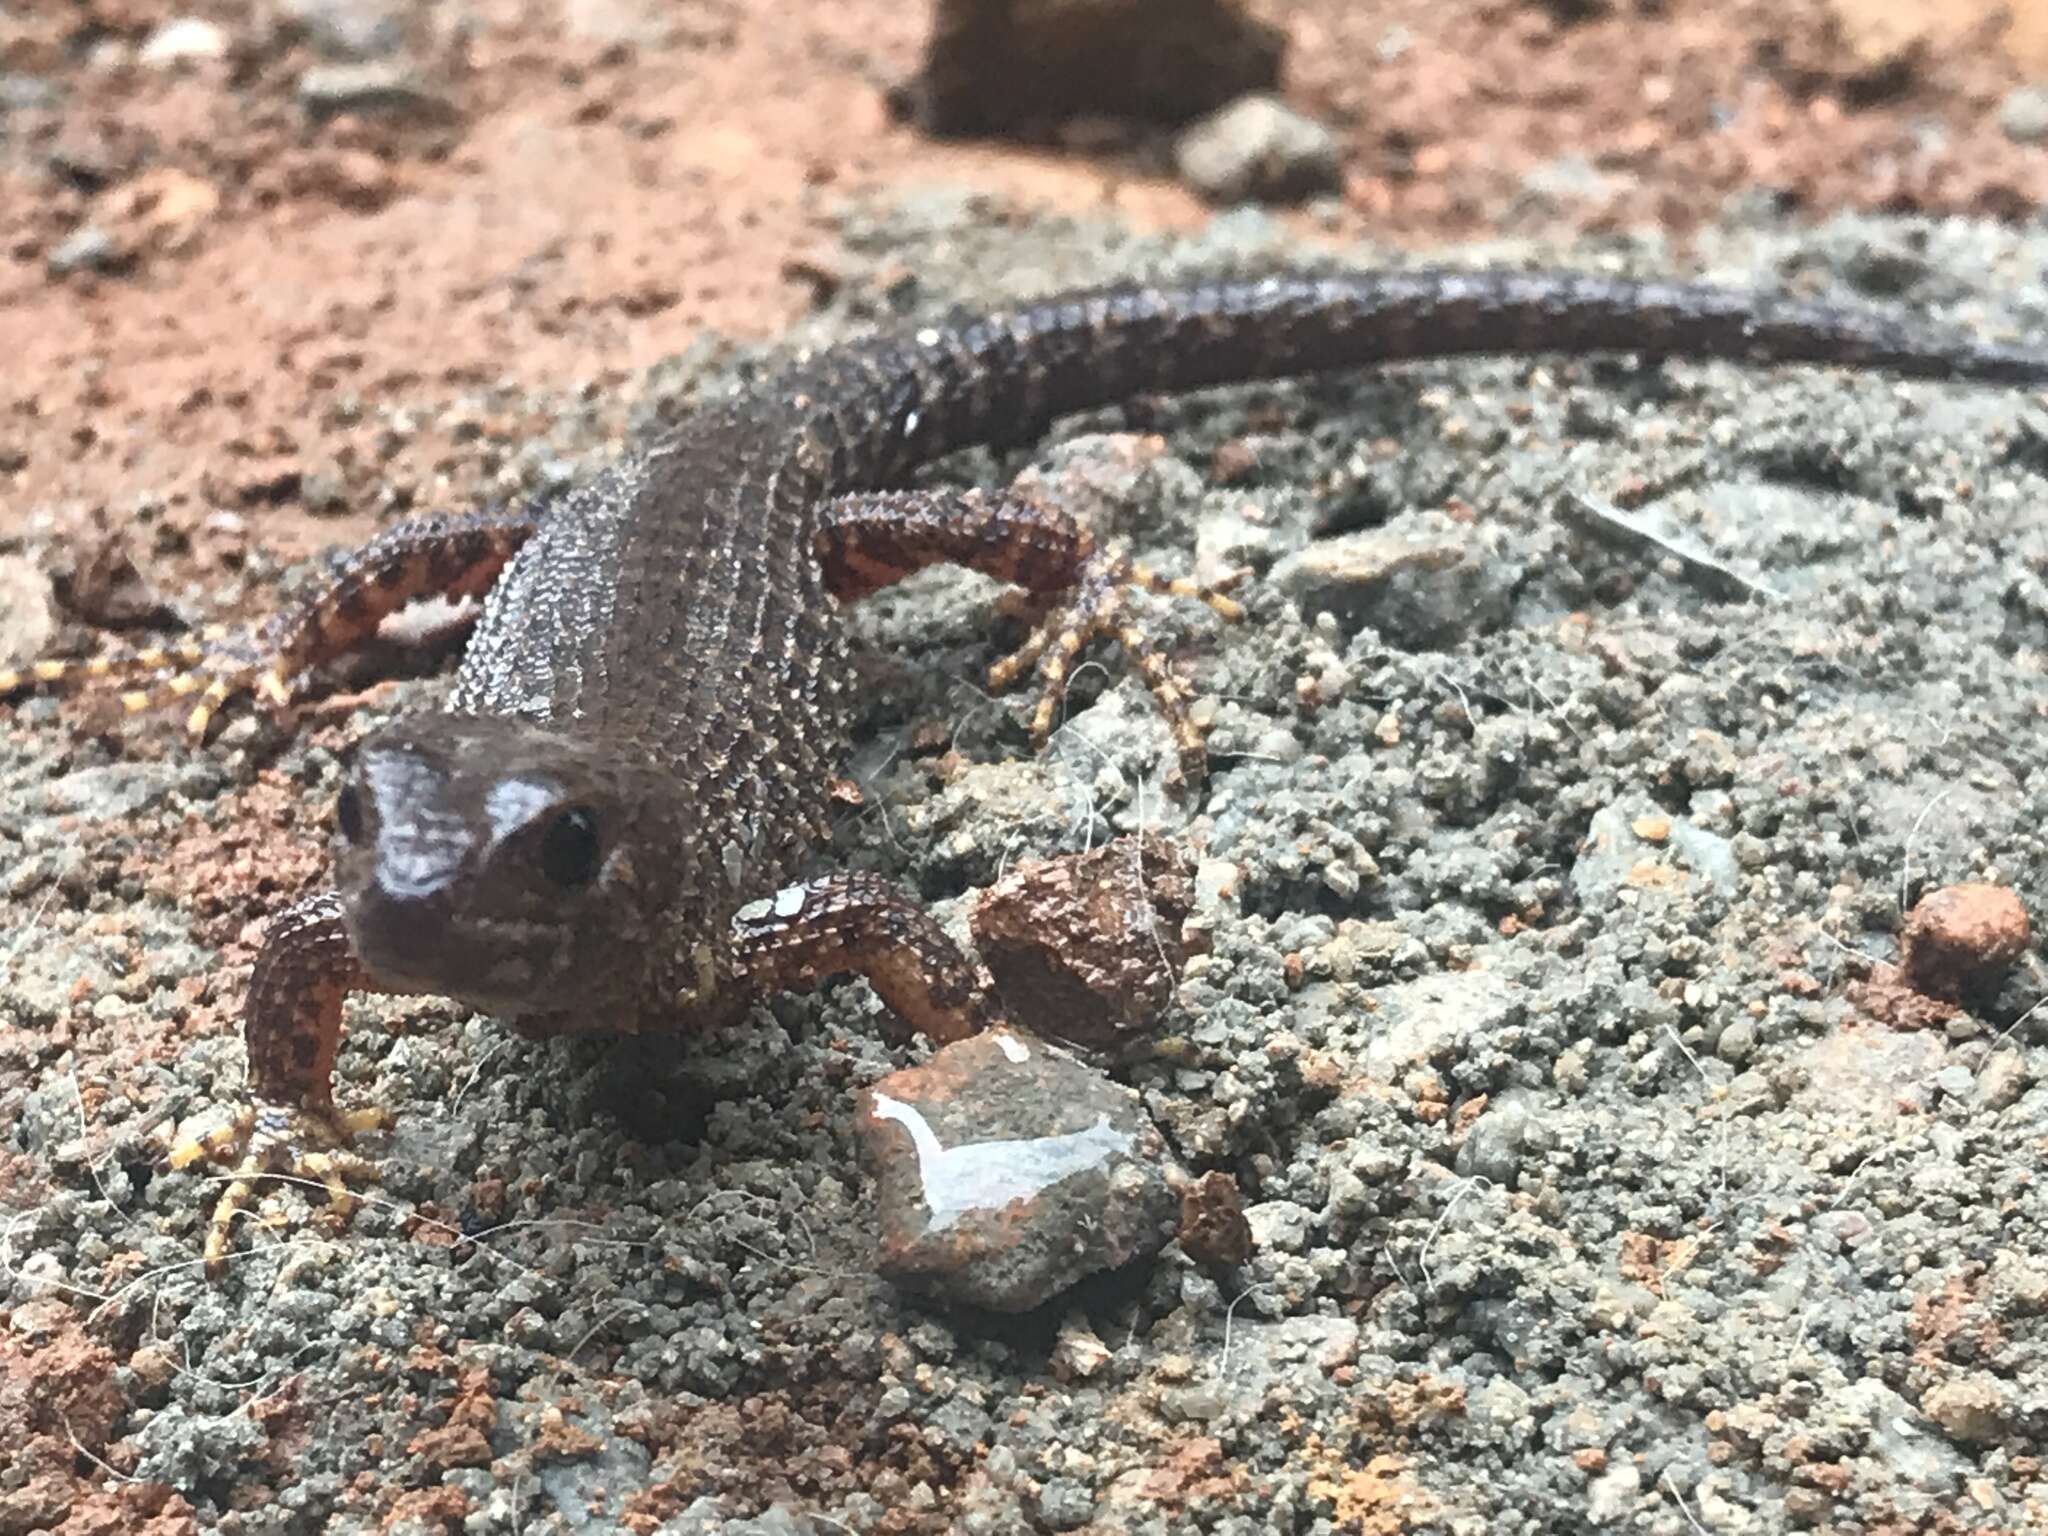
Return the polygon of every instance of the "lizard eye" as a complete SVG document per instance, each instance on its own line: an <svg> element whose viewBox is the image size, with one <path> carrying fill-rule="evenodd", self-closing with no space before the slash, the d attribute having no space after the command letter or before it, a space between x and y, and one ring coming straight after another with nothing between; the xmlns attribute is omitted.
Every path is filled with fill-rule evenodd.
<svg viewBox="0 0 2048 1536"><path fill-rule="evenodd" d="M335 808L336 824L343 839L351 845L359 844L363 834L363 820L360 794L352 783L340 789Z"/></svg>
<svg viewBox="0 0 2048 1536"><path fill-rule="evenodd" d="M539 852L541 871L551 883L564 888L575 888L588 883L597 874L601 861L601 848L595 815L587 808L573 807L556 815L544 833Z"/></svg>

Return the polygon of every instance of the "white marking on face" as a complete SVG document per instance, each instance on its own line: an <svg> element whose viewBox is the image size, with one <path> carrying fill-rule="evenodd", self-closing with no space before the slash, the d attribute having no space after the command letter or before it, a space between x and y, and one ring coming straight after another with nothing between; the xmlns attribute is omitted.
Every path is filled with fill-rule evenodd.
<svg viewBox="0 0 2048 1536"><path fill-rule="evenodd" d="M560 796L555 785L519 778L510 778L492 784L485 801L485 812L489 823L491 840L494 845L525 826L556 803Z"/></svg>
<svg viewBox="0 0 2048 1536"><path fill-rule="evenodd" d="M793 885L784 888L776 893L772 900L774 913L778 918L787 919L794 917L802 910L805 903L805 892L803 886Z"/></svg>

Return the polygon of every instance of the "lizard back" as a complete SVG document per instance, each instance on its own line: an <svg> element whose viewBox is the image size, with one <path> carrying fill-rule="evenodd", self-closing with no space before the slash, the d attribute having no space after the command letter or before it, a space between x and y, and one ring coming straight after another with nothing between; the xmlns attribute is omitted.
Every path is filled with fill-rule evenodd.
<svg viewBox="0 0 2048 1536"><path fill-rule="evenodd" d="M1550 352L1826 363L1904 375L2023 383L2048 381L2048 352L1976 341L1884 315L1700 286L1558 274L1428 271L1291 274L1175 287L1116 286L934 323L801 356L765 381L698 411L628 462L563 497L496 585L457 677L455 713L512 715L561 730L670 775L696 815L742 837L777 872L797 845L821 831L825 782L844 749L848 713L842 627L815 550L818 511L832 495L894 484L917 465L978 441L1026 439L1057 416L1130 397L1413 359Z"/></svg>

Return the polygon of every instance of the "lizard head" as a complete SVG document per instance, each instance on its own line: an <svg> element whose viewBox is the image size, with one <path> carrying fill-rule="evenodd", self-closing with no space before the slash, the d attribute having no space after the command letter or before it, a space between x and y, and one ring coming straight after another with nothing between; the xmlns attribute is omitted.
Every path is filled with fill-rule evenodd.
<svg viewBox="0 0 2048 1536"><path fill-rule="evenodd" d="M335 862L347 927L358 957L377 979L395 989L449 996L504 1015L611 1012L641 986L659 917L671 905L679 881L674 838L641 774L556 732L513 718L430 716L391 725L363 739L335 807ZM590 1018L584 1027L609 1028L605 1018Z"/></svg>

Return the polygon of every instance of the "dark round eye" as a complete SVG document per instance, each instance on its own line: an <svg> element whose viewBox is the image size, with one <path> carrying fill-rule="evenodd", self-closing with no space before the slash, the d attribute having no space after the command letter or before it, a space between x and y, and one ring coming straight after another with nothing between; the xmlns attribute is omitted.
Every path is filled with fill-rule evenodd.
<svg viewBox="0 0 2048 1536"><path fill-rule="evenodd" d="M595 815L586 808L574 807L557 814L545 830L540 849L541 871L551 883L567 889L587 884L598 872L601 861L601 849Z"/></svg>
<svg viewBox="0 0 2048 1536"><path fill-rule="evenodd" d="M351 845L359 844L363 835L363 820L360 794L354 784L343 786L338 795L335 808L336 824L343 839Z"/></svg>

